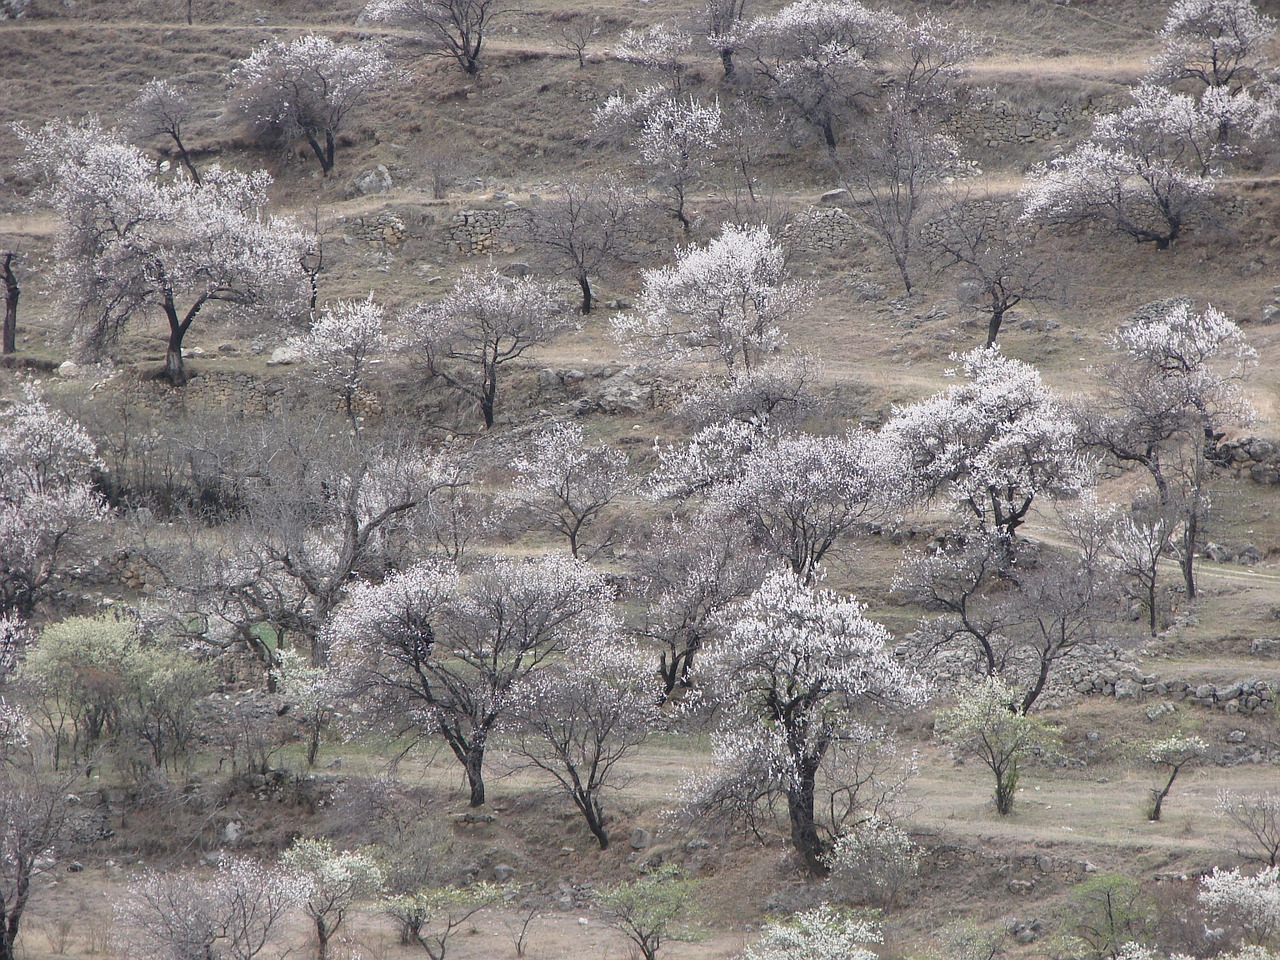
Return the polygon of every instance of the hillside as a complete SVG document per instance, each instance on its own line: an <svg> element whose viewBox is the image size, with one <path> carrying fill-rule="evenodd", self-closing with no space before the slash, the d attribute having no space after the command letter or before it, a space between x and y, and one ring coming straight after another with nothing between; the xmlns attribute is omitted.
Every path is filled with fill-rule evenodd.
<svg viewBox="0 0 1280 960"><path fill-rule="evenodd" d="M1166 955L1229 956L1247 930L1197 902L1200 876L1245 864L1257 845L1221 808L1220 791L1275 800L1280 784L1280 158L1273 127L1216 155L1212 201L1195 207L1168 250L1138 242L1097 218L1031 227L1017 220L1028 178L1089 139L1098 118L1122 110L1156 54L1169 4L1155 0L899 0L876 8L965 28L983 41L929 115L962 160L921 189L908 292L873 220L883 184L865 171L904 64L896 47L838 114L836 151L740 58L732 80L680 0L513 3L488 29L478 74L467 74L406 25L371 21L345 0L31 0L23 18L0 20L0 252L12 250L21 293L15 354L0 365L0 407L16 412L30 383L54 412L77 422L98 451L82 482L105 506L20 613L32 626L9 679L0 658L0 768L8 761L7 700L23 707L30 743L65 751L42 782L63 800L70 826L42 853L14 957L158 956L136 896L144 870L189 886L221 876L220 854L270 862L300 836L379 856L381 882L359 893L330 949L333 960L442 956L397 928L389 893L505 884L477 914L433 902L421 929L448 927L450 958L640 956L594 894L675 863L697 884L660 958L739 958L767 926L834 897L858 910L881 905L878 958L1110 957L1081 930L1095 920L1099 888L1131 898L1125 936ZM431 707L407 708L354 666L383 634L350 611L401 575L452 576L423 641L461 659L487 613L472 591L505 562L525 569L567 553L564 534L526 491L539 430L565 423L629 477L585 523L578 574L537 566L530 591L577 575L608 602L593 639L625 640L652 661L681 627L726 659L752 635L740 606L762 581L755 556L866 605L865 617L888 630L879 654L932 688L911 704L910 680L849 696L819 780L838 834L883 787L886 813L919 845L920 867L884 902L864 877L835 892L800 856L778 752L737 757L750 791L693 820L677 812L696 779L719 770L751 693L723 696L710 678L668 687L657 730L625 754L602 797L611 845L603 851L554 779L520 760L539 717L533 687L497 692L484 805L467 806L468 777ZM301 354L311 318L302 299L266 320L248 303L210 301L181 343L186 385L164 382L167 324L155 301L131 316L103 355L81 349L55 247L67 225L46 200L61 157L28 167L19 130L94 113L124 136L139 88L159 77L190 99L183 141L196 167L268 171L268 210L305 233L320 310L367 297L385 309L385 336L347 395ZM992 627L957 655L925 629L947 607L903 586L909 564L984 542L991 515L948 501L957 479L930 480L918 439L855 494L833 483L805 507L825 517L847 497L877 503L800 561L761 504L830 479L814 461L764 493L723 492L797 443L900 444L909 405L966 383L961 356L984 345L989 318L972 272L941 251L949 214L1003 210L1046 282L1005 314L993 394L1038 371L1033 401L1070 427L1071 462L1002 533L1001 569L965 598ZM1158 629L1148 632L1142 584L1113 554L1089 567L1078 508L1098 500L1109 535L1155 502L1150 471L1083 435L1089 405L1115 401L1149 372L1117 347L1116 330L1150 303L1180 297L1194 320L1221 309L1254 352L1212 357L1211 440L1162 441L1168 477L1200 486L1161 509L1198 511L1197 595L1188 598L1178 552L1188 513L1178 514L1151 564ZM751 389L717 400L740 373L687 334L624 349L618 330L643 313L647 277L736 224L768 223L788 284L780 348L762 347L744 366L803 357L801 384L754 420ZM330 177L302 139L270 143L237 114L227 75L261 43L317 34L347 46L374 40L400 73L344 119ZM1013 815L996 813L990 771L937 721L981 662L983 643L1014 637L998 668L1023 696L1047 622L1071 634L1030 717L1050 732L1023 757ZM491 430L458 353L433 355L422 339L473 271L495 271L491 285L547 282L557 328L503 364ZM758 127L721 136L683 195L690 231L658 207L665 181L645 164L643 135L595 121L609 97L675 81L681 102L760 110ZM596 309L578 316L579 284L529 232L571 185L609 176L644 195L624 219L626 240L589 271ZM121 665L171 645L197 693L179 695L183 745L164 757L121 718L150 710ZM65 621L108 636L103 611L143 625L141 647L67 668L65 690L27 666ZM717 544L738 606L709 598L677 629L655 584L695 571L695 544ZM696 432L737 416L760 431L707 463L679 498L648 495ZM618 58L624 31L680 21L696 34L672 71ZM1153 742L1176 735L1202 739L1155 822L1145 814L1168 769L1146 759ZM559 677L616 662L557 639L517 669ZM259 957L312 955L315 925L295 903ZM289 646L328 664L317 710L281 677ZM1053 600L1080 588L1086 568L1106 580L1105 600L1053 620ZM162 186L185 182L173 142L140 140ZM563 36L587 24L582 62ZM990 434L1020 420L1016 411L992 414ZM0 462L18 476L17 433ZM865 721L866 755L845 756ZM209 957L241 956L222 939ZM761 0L748 20L785 6ZM1280 60L1275 35L1258 56Z"/></svg>

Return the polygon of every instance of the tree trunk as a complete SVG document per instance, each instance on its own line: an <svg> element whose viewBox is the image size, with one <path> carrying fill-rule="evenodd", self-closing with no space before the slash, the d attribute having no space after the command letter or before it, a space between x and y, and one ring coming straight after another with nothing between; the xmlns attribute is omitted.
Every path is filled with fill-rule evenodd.
<svg viewBox="0 0 1280 960"><path fill-rule="evenodd" d="M1157 822L1161 819L1163 803L1170 791L1181 768L1175 765L1165 786L1161 789L1152 791L1153 804L1150 815L1150 822Z"/></svg>
<svg viewBox="0 0 1280 960"><path fill-rule="evenodd" d="M326 142L327 148L322 146L312 134L308 133L306 137L308 143L322 168L322 176L327 178L333 165L334 147L332 134L326 133Z"/></svg>
<svg viewBox="0 0 1280 960"><path fill-rule="evenodd" d="M496 387L496 369L487 369L484 375L479 402L485 429L488 430L493 428L495 420Z"/></svg>
<svg viewBox="0 0 1280 960"><path fill-rule="evenodd" d="M1002 816L1007 816L1011 814L1013 808L1018 778L1017 761L1011 761L1009 768L997 772L997 784L995 794L995 800L998 813Z"/></svg>
<svg viewBox="0 0 1280 960"><path fill-rule="evenodd" d="M178 150L180 159L184 166L190 174L195 184L202 185L201 177L180 137L176 134L172 135Z"/></svg>
<svg viewBox="0 0 1280 960"><path fill-rule="evenodd" d="M721 48L720 55L723 71L723 75L725 79L731 79L734 75L735 70L733 56L734 51L733 48Z"/></svg>
<svg viewBox="0 0 1280 960"><path fill-rule="evenodd" d="M1192 509L1186 519L1182 553L1180 564L1183 574L1186 593L1188 600L1196 599L1196 583L1194 566L1195 550L1198 538L1198 504L1193 504Z"/></svg>
<svg viewBox="0 0 1280 960"><path fill-rule="evenodd" d="M832 120L830 116L825 116L821 123L821 127L826 145L829 150L834 150L836 147L836 140L834 132Z"/></svg>
<svg viewBox="0 0 1280 960"><path fill-rule="evenodd" d="M590 831L597 841L601 851L608 849L610 843L610 839L603 825L603 815L597 804L588 797L576 797L575 800L586 821Z"/></svg>
<svg viewBox="0 0 1280 960"><path fill-rule="evenodd" d="M470 792L469 804L472 808L483 806L485 802L485 788L483 778L483 766L484 746L482 742L478 743L473 742L466 755L465 768Z"/></svg>
<svg viewBox="0 0 1280 960"><path fill-rule="evenodd" d="M593 306L593 294L587 274L581 272L577 279L582 295L582 301L581 312L584 316L590 314Z"/></svg>
<svg viewBox="0 0 1280 960"><path fill-rule="evenodd" d="M174 386L183 386L187 381L182 352L182 344L186 329L183 325L171 322L169 339L167 344L163 376Z"/></svg>
<svg viewBox="0 0 1280 960"><path fill-rule="evenodd" d="M330 952L329 942L333 931L329 929L325 920L323 917L315 917L315 925L317 936L317 956L318 960L329 960Z"/></svg>
<svg viewBox="0 0 1280 960"><path fill-rule="evenodd" d="M3 278L5 285L5 312L3 324L3 345L0 351L4 356L16 352L16 334L17 314L20 289L11 265L15 255L11 250L5 254L3 265Z"/></svg>
<svg viewBox="0 0 1280 960"><path fill-rule="evenodd" d="M995 346L1002 323L1005 311L1004 307L993 307L991 315L989 319L986 346L989 348Z"/></svg>
<svg viewBox="0 0 1280 960"><path fill-rule="evenodd" d="M816 769L809 769L809 765L802 765L799 771L799 783L787 792L788 809L793 847L800 855L812 875L821 877L827 875L829 869L823 858L825 847L819 834L815 814L815 779Z"/></svg>

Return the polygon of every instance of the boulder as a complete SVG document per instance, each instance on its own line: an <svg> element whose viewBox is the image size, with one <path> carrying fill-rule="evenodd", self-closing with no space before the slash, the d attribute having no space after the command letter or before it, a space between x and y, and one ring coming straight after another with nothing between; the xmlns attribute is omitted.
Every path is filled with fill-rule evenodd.
<svg viewBox="0 0 1280 960"><path fill-rule="evenodd" d="M393 182L386 165L379 164L375 168L361 172L351 182L351 196L361 196L389 192L392 188Z"/></svg>
<svg viewBox="0 0 1280 960"><path fill-rule="evenodd" d="M632 849L638 851L648 848L652 842L652 837L648 830L638 827L631 832L630 842Z"/></svg>
<svg viewBox="0 0 1280 960"><path fill-rule="evenodd" d="M287 345L275 348L267 362L267 366L274 366L295 364L300 362L302 358L302 352L298 347Z"/></svg>

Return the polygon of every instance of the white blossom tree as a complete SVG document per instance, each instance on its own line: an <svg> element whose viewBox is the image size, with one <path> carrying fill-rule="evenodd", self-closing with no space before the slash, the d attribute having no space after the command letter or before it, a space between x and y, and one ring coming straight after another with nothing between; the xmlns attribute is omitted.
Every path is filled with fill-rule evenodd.
<svg viewBox="0 0 1280 960"><path fill-rule="evenodd" d="M1032 170L1022 194L1025 220L1062 224L1101 221L1120 233L1164 251L1176 241L1195 216L1209 207L1220 171L1219 117L1189 96L1147 83L1131 90L1132 103L1118 112L1097 117L1090 138L1063 156Z"/></svg>
<svg viewBox="0 0 1280 960"><path fill-rule="evenodd" d="M693 44L693 39L677 21L652 24L645 28L630 28L624 31L615 46L614 54L618 60L637 64L666 77L667 83L672 93L678 95L683 89L683 75L687 65L687 59Z"/></svg>
<svg viewBox="0 0 1280 960"><path fill-rule="evenodd" d="M288 143L304 139L320 163L323 176L328 177L334 166L337 137L351 114L357 111L370 94L397 78L379 43L370 41L339 45L327 36L309 34L288 42L275 40L265 42L233 69L230 76L231 96L246 119L259 131Z"/></svg>
<svg viewBox="0 0 1280 960"><path fill-rule="evenodd" d="M490 737L511 708L514 688L549 660L575 644L585 650L614 630L613 592L602 576L577 560L550 556L534 561L490 560L464 577L453 567L439 563L416 564L378 583L352 587L350 601L336 613L327 630L349 675L368 701L373 720L441 737L467 775L472 807L485 803L483 764Z"/></svg>
<svg viewBox="0 0 1280 960"><path fill-rule="evenodd" d="M671 266L644 271L644 287L636 310L613 317L613 332L634 354L675 359L711 358L723 363L728 372L751 368L786 342L785 326L807 305L812 293L808 285L793 278L782 249L766 226L743 227L725 224L718 237L705 246L692 245L677 251L677 262Z"/></svg>
<svg viewBox="0 0 1280 960"><path fill-rule="evenodd" d="M737 476L710 489L704 516L714 521L722 518L741 522L754 540L787 564L793 573L808 583L816 579L822 563L848 533L862 525L895 517L906 503L911 491L910 469L900 447L869 431L852 431L839 437L821 437L805 433L788 434L756 445L742 458Z"/></svg>
<svg viewBox="0 0 1280 960"><path fill-rule="evenodd" d="M651 659L638 648L613 641L580 651L569 649L564 667L533 673L513 691L513 726L518 738L513 750L531 765L549 775L579 811L602 850L609 848L610 839L602 796L625 781L617 765L665 724L662 686L654 672Z"/></svg>
<svg viewBox="0 0 1280 960"><path fill-rule="evenodd" d="M200 174L191 157L184 139L187 127L196 111L188 96L171 81L159 79L153 79L142 87L138 97L129 108L130 125L135 136L145 140L163 139L172 141L182 163L197 185L201 183Z"/></svg>
<svg viewBox="0 0 1280 960"><path fill-rule="evenodd" d="M747 0L707 0L702 10L700 24L707 42L720 56L724 78L729 79L735 75L734 57L740 33L745 21Z"/></svg>
<svg viewBox="0 0 1280 960"><path fill-rule="evenodd" d="M1017 691L999 677L986 677L979 681L962 685L956 690L956 704L938 714L937 723L938 735L959 754L977 757L991 772L995 780L994 800L998 814L1006 816L1012 812L1019 781L1019 767L1022 761L1050 741L1050 734L1044 722L1019 710Z"/></svg>
<svg viewBox="0 0 1280 960"><path fill-rule="evenodd" d="M826 874L829 839L822 837L816 787L825 758L852 727L856 712L875 705L915 706L925 701L926 684L892 657L888 630L865 618L863 605L829 591L810 588L788 570L771 574L758 591L728 614L727 634L707 649L701 663L711 699L723 713L722 728L768 748L772 763L767 767L785 798L792 845L811 873Z"/></svg>
<svg viewBox="0 0 1280 960"><path fill-rule="evenodd" d="M872 10L853 0L798 0L773 14L756 17L741 30L738 48L769 95L786 111L817 127L829 149L836 147L838 129L856 99L871 96L874 86L873 67L902 31L904 22L893 13Z"/></svg>
<svg viewBox="0 0 1280 960"><path fill-rule="evenodd" d="M46 596L58 587L70 560L92 542L93 532L108 520L108 509L91 482L94 472L103 468L93 440L72 418L49 407L35 387L26 387L22 399L0 413L0 617L11 615L28 617Z"/></svg>
<svg viewBox="0 0 1280 960"><path fill-rule="evenodd" d="M146 960L186 960L196 957L218 960L252 960L275 942L274 937L287 913L301 902L306 886L290 873L245 857L223 856L212 876L204 876L192 869L171 872L149 871L133 879L116 910L117 934L131 956Z"/></svg>
<svg viewBox="0 0 1280 960"><path fill-rule="evenodd" d="M665 210L678 221L687 236L692 230L693 222L687 209L690 194L714 164L716 149L720 141L723 117L718 99L706 103L692 96L683 96L659 85L642 91L630 98L617 94L610 97L596 114L595 121L601 127L630 129L642 162L650 171L651 181L661 193Z"/></svg>
<svg viewBox="0 0 1280 960"><path fill-rule="evenodd" d="M280 868L294 878L302 892L299 905L313 924L318 947L318 960L328 960L331 955L331 941L341 927L349 911L361 900L372 896L381 890L384 880L382 870L368 852L336 850L327 838L300 838L279 855Z"/></svg>
<svg viewBox="0 0 1280 960"><path fill-rule="evenodd" d="M162 178L146 155L104 131L93 117L77 125L58 121L36 132L21 131L31 163L47 172L50 183L44 193L60 221L53 281L63 308L83 329L89 348L97 352L110 343L127 323L152 308L164 314L169 331L163 376L177 386L187 381L182 351L184 336L208 305L220 303L239 314L279 318L298 307L302 293L298 263L307 242L295 225L266 214L267 191L272 179L262 170L249 175L211 165L198 184L188 177Z"/></svg>
<svg viewBox="0 0 1280 960"><path fill-rule="evenodd" d="M486 35L506 9L505 0L375 0L365 8L364 17L372 21L392 24L419 32L438 55L452 58L468 74L479 73L480 56Z"/></svg>
<svg viewBox="0 0 1280 960"><path fill-rule="evenodd" d="M1225 143L1234 130L1265 127L1274 117L1274 80L1265 50L1276 35L1276 20L1260 11L1250 0L1174 0L1160 33L1165 48L1152 60L1151 78L1157 82L1174 83L1191 80L1199 89L1201 104L1219 117L1219 140Z"/></svg>
<svg viewBox="0 0 1280 960"><path fill-rule="evenodd" d="M1146 753L1146 760L1168 772L1168 779L1163 785L1151 790L1151 805L1148 818L1153 822L1161 820L1163 805L1173 787L1175 781L1182 770L1203 758L1208 748L1204 741L1196 736L1175 735L1158 740L1151 744Z"/></svg>
<svg viewBox="0 0 1280 960"><path fill-rule="evenodd" d="M554 287L529 278L508 279L494 270L486 272L465 271L441 302L418 304L407 313L403 321L409 326L413 345L420 353L430 375L438 377L478 405L486 430L494 426L500 369L531 349L552 340L559 333L576 325L565 313Z"/></svg>
<svg viewBox="0 0 1280 960"><path fill-rule="evenodd" d="M1059 399L1041 381L1038 371L1028 363L1004 356L998 349L978 348L957 357L963 382L919 403L897 408L882 430L885 437L899 445L911 462L911 472L927 496L939 497L982 534L1011 538L1038 497L1071 497L1081 490L1089 473L1078 453L1078 430Z"/></svg>
<svg viewBox="0 0 1280 960"><path fill-rule="evenodd" d="M1197 314L1187 298L1175 298L1146 305L1117 330L1110 343L1121 358L1109 368L1099 404L1086 411L1082 421L1084 438L1121 462L1143 467L1155 488L1155 498L1162 513L1161 528L1171 531L1188 599L1196 596L1195 558L1202 546L1209 509L1208 483L1211 443L1230 425L1249 422L1254 412L1243 392L1243 383L1256 361L1256 352L1248 345L1238 325L1212 306ZM1177 530L1168 520L1177 516Z"/></svg>
<svg viewBox="0 0 1280 960"><path fill-rule="evenodd" d="M371 363L377 362L390 346L390 339L384 331L384 311L381 305L375 303L371 294L363 301L339 301L325 307L314 320L306 336L290 338L289 344L297 348L305 362L311 364L320 383L337 394L353 430L359 431L359 419L356 414L355 401L360 394Z"/></svg>
<svg viewBox="0 0 1280 960"><path fill-rule="evenodd" d="M316 666L311 663L311 658L296 650L278 650L276 656L277 665L272 672L278 691L285 700L291 715L302 724L306 732L306 759L308 767L314 767L325 733L340 715L344 692L337 672L326 666Z"/></svg>
<svg viewBox="0 0 1280 960"><path fill-rule="evenodd" d="M583 429L575 423L558 422L531 436L512 466L516 473L510 493L511 501L535 524L546 527L565 538L573 557L589 560L618 542L618 528L609 522L608 511L611 505L635 488L626 453L605 443L588 445Z"/></svg>

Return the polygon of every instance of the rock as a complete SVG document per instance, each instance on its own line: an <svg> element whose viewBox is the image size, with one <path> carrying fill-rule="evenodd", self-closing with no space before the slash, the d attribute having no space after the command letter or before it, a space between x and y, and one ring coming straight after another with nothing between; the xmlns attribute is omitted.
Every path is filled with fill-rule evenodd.
<svg viewBox="0 0 1280 960"><path fill-rule="evenodd" d="M1211 684L1201 684L1194 689L1194 696L1200 700L1212 700L1215 692L1215 687Z"/></svg>
<svg viewBox="0 0 1280 960"><path fill-rule="evenodd" d="M80 366L71 360L68 360L61 363L57 369L58 376L65 378L72 378L78 376L80 372Z"/></svg>
<svg viewBox="0 0 1280 960"><path fill-rule="evenodd" d="M1204 552L1207 557L1217 563L1224 563L1228 562L1234 558L1233 553L1228 548L1216 543L1210 542L1205 547Z"/></svg>
<svg viewBox="0 0 1280 960"><path fill-rule="evenodd" d="M825 192L820 196L819 201L824 204L837 202L848 198L849 194L848 190L843 188L839 188Z"/></svg>
<svg viewBox="0 0 1280 960"><path fill-rule="evenodd" d="M237 843L243 832L243 828L241 823L237 821L231 821L226 824L221 832L221 838L223 843L232 844Z"/></svg>
<svg viewBox="0 0 1280 960"><path fill-rule="evenodd" d="M1280 638L1256 638L1251 641L1250 648L1251 654L1258 657L1262 657L1271 658L1280 657Z"/></svg>
<svg viewBox="0 0 1280 960"><path fill-rule="evenodd" d="M279 347L274 350L267 362L268 366L290 365L300 362L302 358L302 352L298 347L286 345Z"/></svg>
<svg viewBox="0 0 1280 960"><path fill-rule="evenodd" d="M1247 733L1243 730L1232 730L1226 735L1225 739L1227 743L1236 744L1244 743L1247 739Z"/></svg>
<svg viewBox="0 0 1280 960"><path fill-rule="evenodd" d="M1176 707L1172 702L1164 701L1158 704L1153 704L1146 709L1145 714L1148 720L1153 722L1163 717L1176 711Z"/></svg>
<svg viewBox="0 0 1280 960"><path fill-rule="evenodd" d="M1131 680L1124 679L1116 682L1115 687L1115 697L1118 699L1127 699L1136 698L1140 692L1140 688L1138 684Z"/></svg>
<svg viewBox="0 0 1280 960"><path fill-rule="evenodd" d="M71 873L78 873L84 870L83 864L78 861L73 861L67 865L67 871Z"/></svg>
<svg viewBox="0 0 1280 960"><path fill-rule="evenodd" d="M505 276L510 278L517 279L529 277L532 273L532 269L528 263L516 261L509 264L502 268L501 272Z"/></svg>
<svg viewBox="0 0 1280 960"><path fill-rule="evenodd" d="M1010 893L1019 894L1030 893L1034 888L1034 882L1021 880L1012 880L1007 883L1007 888Z"/></svg>
<svg viewBox="0 0 1280 960"><path fill-rule="evenodd" d="M394 185L386 165L379 164L374 168L358 174L351 183L351 196L362 196L390 191Z"/></svg>
<svg viewBox="0 0 1280 960"><path fill-rule="evenodd" d="M496 883L505 883L516 873L515 868L510 865L505 864L498 864L493 867L493 875Z"/></svg>
<svg viewBox="0 0 1280 960"><path fill-rule="evenodd" d="M1276 323L1280 318L1280 304L1267 304L1262 308L1260 320L1261 324L1266 325L1270 325Z"/></svg>
<svg viewBox="0 0 1280 960"><path fill-rule="evenodd" d="M652 835L646 830L637 826L631 833L630 842L632 849L638 851L648 848L652 842Z"/></svg>
<svg viewBox="0 0 1280 960"><path fill-rule="evenodd" d="M1262 561L1262 555L1259 549L1251 544L1244 544L1237 553L1235 559L1237 563L1250 566L1255 565Z"/></svg>
<svg viewBox="0 0 1280 960"><path fill-rule="evenodd" d="M622 371L607 379L598 387L594 398L597 406L603 412L611 414L644 412L651 407L652 392L650 388L637 383L627 371Z"/></svg>

